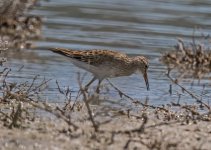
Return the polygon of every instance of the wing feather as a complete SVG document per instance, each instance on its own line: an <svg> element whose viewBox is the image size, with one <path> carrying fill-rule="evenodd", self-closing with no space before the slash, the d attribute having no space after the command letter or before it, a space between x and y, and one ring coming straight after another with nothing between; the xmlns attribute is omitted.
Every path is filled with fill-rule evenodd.
<svg viewBox="0 0 211 150"><path fill-rule="evenodd" d="M115 59L117 60L121 60L123 56L124 57L128 57L125 54L109 50L96 50L98 49L90 50L83 50L85 51L74 50L62 48L53 48L49 50L51 50L56 53L58 53L66 56L77 60L95 66L103 64L101 63L109 62Z"/></svg>

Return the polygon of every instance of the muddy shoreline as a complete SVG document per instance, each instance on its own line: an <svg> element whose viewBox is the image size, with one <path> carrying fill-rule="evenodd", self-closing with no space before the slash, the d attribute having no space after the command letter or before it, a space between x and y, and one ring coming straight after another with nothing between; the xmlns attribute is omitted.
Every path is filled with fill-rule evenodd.
<svg viewBox="0 0 211 150"><path fill-rule="evenodd" d="M1 123L1 133L0 137L1 149L147 149L209 149L211 145L211 126L209 121L205 121L194 119L184 119L185 112L178 113L177 119L173 119L167 120L164 112L160 111L155 113L155 110L143 110L136 114L131 113L128 118L128 114L118 111L111 113L113 114L119 114L111 117L105 116L101 116L95 117L95 121L100 123L99 130L95 132L89 119L84 105L82 110L77 112L73 112L71 120L77 125L78 129L74 129L62 120L54 117L37 117L33 122L29 122L27 126L19 128L15 128L9 129ZM97 107L93 113L97 113Z"/></svg>

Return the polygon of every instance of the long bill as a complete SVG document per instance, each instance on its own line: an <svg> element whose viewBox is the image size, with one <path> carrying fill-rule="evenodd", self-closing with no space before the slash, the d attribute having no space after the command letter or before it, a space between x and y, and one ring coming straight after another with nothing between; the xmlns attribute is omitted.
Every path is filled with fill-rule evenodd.
<svg viewBox="0 0 211 150"><path fill-rule="evenodd" d="M148 92L150 90L149 85L147 72L145 71L143 74L143 75L146 85Z"/></svg>

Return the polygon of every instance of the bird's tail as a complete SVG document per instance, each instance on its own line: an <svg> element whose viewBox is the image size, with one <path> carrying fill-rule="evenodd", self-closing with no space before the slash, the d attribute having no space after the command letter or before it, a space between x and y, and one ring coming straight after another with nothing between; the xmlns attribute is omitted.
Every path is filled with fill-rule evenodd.
<svg viewBox="0 0 211 150"><path fill-rule="evenodd" d="M91 66L92 62L92 58L93 59L92 55L87 55L87 51L81 51L68 49L62 48L51 48L48 50L50 50L56 53L69 57L72 63L77 66L88 71L94 73L92 74L97 74L94 72L98 72L99 70L99 69L92 65Z"/></svg>
<svg viewBox="0 0 211 150"><path fill-rule="evenodd" d="M50 50L55 53L56 53L70 57L73 57L75 51L73 50L62 48L50 48Z"/></svg>

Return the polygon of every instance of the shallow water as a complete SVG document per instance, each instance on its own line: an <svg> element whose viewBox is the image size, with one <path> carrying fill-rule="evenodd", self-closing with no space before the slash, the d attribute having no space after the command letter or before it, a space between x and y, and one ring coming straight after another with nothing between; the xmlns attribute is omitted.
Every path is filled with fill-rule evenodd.
<svg viewBox="0 0 211 150"><path fill-rule="evenodd" d="M44 22L42 32L42 39L33 42L38 48L35 50L22 50L18 52L10 51L7 55L9 61L5 65L13 68L13 72L10 76L10 79L19 82L28 80L32 80L35 75L39 74L41 78L54 79L49 82L49 86L43 94L44 99L54 102L61 102L65 99L58 91L55 80L57 80L62 88L70 86L73 92L73 96L76 95L78 89L77 76L77 72L85 73L71 64L69 59L38 47L61 47L77 49L110 49L123 52L133 56L138 55L143 55L150 59L149 77L150 89L148 93L142 76L138 75L133 75L129 77L123 77L110 80L123 91L132 97L144 101L147 97L151 104L162 105L172 101L176 102L178 98L178 93L181 93L177 87L173 87L173 97L168 94L170 80L165 76L166 68L159 61L159 57L166 51L172 50L177 41L176 39L180 37L186 40L191 40L194 28L199 27L201 32L206 33L210 33L211 27L211 8L211 1L207 0L196 1L194 0L179 1L149 0L109 0L105 1L97 0L60 0L40 1L41 6L36 8L32 13L44 17ZM108 93L104 91L106 96L114 102L110 104L116 103L124 105L126 101L120 101L117 92L111 88ZM209 84L210 80L202 80L200 85L195 85L190 89L200 95L203 88L202 84ZM182 93L185 102L189 101L194 102L191 98ZM190 82L183 82L184 86L189 88ZM86 82L91 78L89 73L84 82ZM205 93L210 91L208 86L204 91ZM17 70L24 65L20 71ZM107 85L109 83L103 82Z"/></svg>

